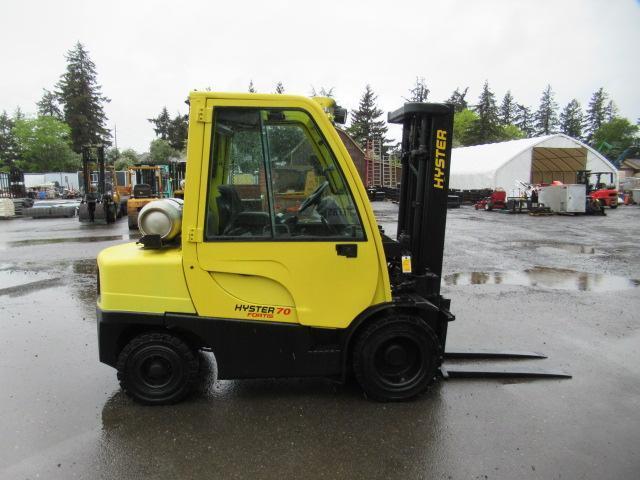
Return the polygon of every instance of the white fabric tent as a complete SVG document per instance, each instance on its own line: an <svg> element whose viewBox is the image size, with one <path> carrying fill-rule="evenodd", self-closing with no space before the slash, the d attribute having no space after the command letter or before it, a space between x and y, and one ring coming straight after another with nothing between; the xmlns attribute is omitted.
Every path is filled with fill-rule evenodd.
<svg viewBox="0 0 640 480"><path fill-rule="evenodd" d="M559 180L565 183L575 183L575 171L584 169L593 171L613 173L613 182L617 185L617 170L605 157L587 145L562 133L545 136L469 147L453 148L452 153L449 188L463 190L473 190L502 188L508 191L518 186L518 181L530 183L549 182Z"/></svg>

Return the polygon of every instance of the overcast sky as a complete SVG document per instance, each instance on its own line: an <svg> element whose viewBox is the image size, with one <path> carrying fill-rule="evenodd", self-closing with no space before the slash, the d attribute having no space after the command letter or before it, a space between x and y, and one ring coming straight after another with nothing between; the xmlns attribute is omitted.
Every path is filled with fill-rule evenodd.
<svg viewBox="0 0 640 480"><path fill-rule="evenodd" d="M97 1L3 0L0 5L0 110L14 111L17 106L32 114L44 88L52 89L65 67L64 54L79 40L85 45L97 67L98 79L111 102L106 108L110 128L117 124L118 146L145 151L155 134L146 119L156 115L165 104L172 114L188 111L184 101L190 90L210 87L218 91L245 91L251 78L259 92L273 92L277 81L283 81L287 93L308 95L312 86L334 87L337 99L344 106L354 109L367 82L379 96L379 104L386 112L400 106L416 76L425 76L432 101L444 101L456 87L470 87L469 100L474 103L486 78L499 100L509 87L517 101L537 108L542 89L550 82L562 107L575 96L585 107L593 91L602 86L618 104L621 114L635 122L640 115L640 66L638 51L640 44L640 3L636 0L596 0L388 1L239 1Z"/></svg>

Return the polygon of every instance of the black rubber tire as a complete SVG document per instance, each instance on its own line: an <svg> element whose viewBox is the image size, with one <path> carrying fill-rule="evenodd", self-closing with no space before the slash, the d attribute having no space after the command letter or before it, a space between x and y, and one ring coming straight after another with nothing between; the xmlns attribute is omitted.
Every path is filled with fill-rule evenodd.
<svg viewBox="0 0 640 480"><path fill-rule="evenodd" d="M199 369L199 360L190 346L181 339L168 333L146 333L133 338L123 349L119 354L116 367L118 371L117 375L121 388L136 401L149 405L163 405L177 403L188 395L197 381Z"/></svg>
<svg viewBox="0 0 640 480"><path fill-rule="evenodd" d="M611 209L615 209L619 206L618 205L617 203L613 204L615 203L611 203L610 206Z"/></svg>
<svg viewBox="0 0 640 480"><path fill-rule="evenodd" d="M435 379L441 359L441 350L437 337L429 325L417 316L403 315L396 317L384 317L373 322L364 329L355 342L353 353L353 369L357 380L368 398L380 401L404 401L415 397L424 392Z"/></svg>

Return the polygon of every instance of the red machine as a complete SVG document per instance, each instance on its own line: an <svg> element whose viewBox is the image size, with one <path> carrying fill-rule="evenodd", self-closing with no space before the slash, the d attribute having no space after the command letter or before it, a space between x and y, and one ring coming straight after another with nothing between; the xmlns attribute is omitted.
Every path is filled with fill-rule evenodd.
<svg viewBox="0 0 640 480"><path fill-rule="evenodd" d="M597 200L601 206L606 206L613 209L617 208L618 204L618 198L619 192L614 186L613 172L592 172L588 170L582 170L577 172L577 183L582 183L586 185L587 191L587 196L593 200ZM609 185L601 182L601 178L609 176ZM590 182L591 175L595 177L596 181L593 183Z"/></svg>
<svg viewBox="0 0 640 480"><path fill-rule="evenodd" d="M481 209L485 210L490 211L494 209L506 209L506 192L503 190L496 190L491 193L491 195L480 200L474 206L476 210Z"/></svg>

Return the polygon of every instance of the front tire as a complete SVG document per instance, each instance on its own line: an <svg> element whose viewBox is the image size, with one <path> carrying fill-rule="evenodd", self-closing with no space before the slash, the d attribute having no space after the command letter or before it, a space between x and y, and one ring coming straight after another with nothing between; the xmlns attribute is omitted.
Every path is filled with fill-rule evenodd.
<svg viewBox="0 0 640 480"><path fill-rule="evenodd" d="M434 331L419 317L407 315L391 318L385 317L373 322L360 334L354 346L353 367L356 378L367 396L378 401L401 401L410 399L424 392L435 379L441 356L441 349Z"/></svg>
<svg viewBox="0 0 640 480"><path fill-rule="evenodd" d="M141 403L149 405L159 405L172 404L180 401L191 391L198 377L199 361L191 348L182 340L174 335L163 333L147 333L135 337L124 347L119 356L116 367L118 371L117 375L122 389L135 400Z"/></svg>

